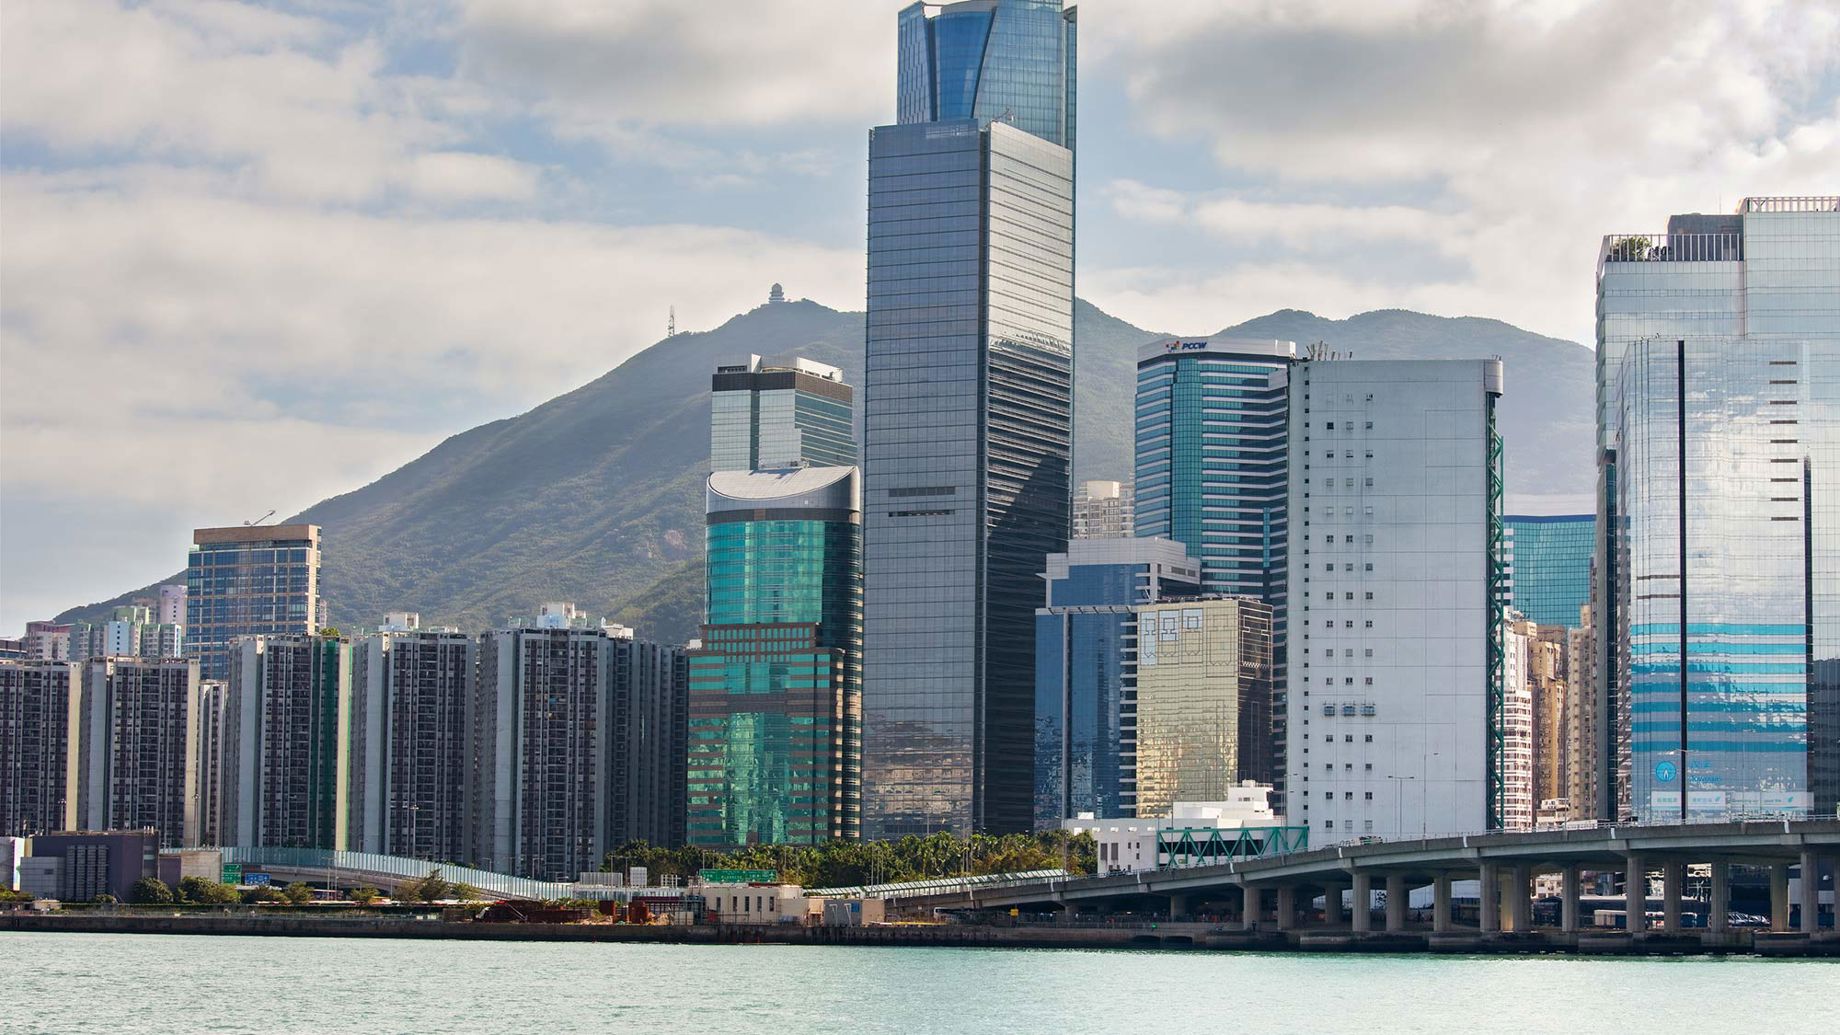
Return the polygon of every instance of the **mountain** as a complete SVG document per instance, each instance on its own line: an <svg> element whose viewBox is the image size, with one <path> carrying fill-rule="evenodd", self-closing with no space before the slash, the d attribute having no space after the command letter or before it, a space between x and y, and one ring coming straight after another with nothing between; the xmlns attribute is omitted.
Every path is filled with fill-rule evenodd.
<svg viewBox="0 0 1840 1035"><path fill-rule="evenodd" d="M324 526L324 589L333 621L349 630L374 625L387 610L419 610L426 622L482 630L548 600L572 600L590 612L609 614L647 636L677 642L695 635L701 608L702 481L708 469L709 376L718 362L793 351L844 368L849 382L861 386L863 316L804 300L761 306L710 331L681 333L654 344L603 376L514 418L495 421L451 437L411 463L355 491L323 501L290 519ZM1337 321L1287 309L1222 331L1224 335L1320 342L1360 358L1473 358L1500 355L1508 368L1501 422L1509 441L1509 491L1588 495L1591 486L1592 362L1588 349L1491 320L1440 318L1393 309ZM1076 478L1129 478L1135 350L1162 335L1137 328L1080 300L1076 309ZM150 589L62 613L60 621L91 617Z"/></svg>

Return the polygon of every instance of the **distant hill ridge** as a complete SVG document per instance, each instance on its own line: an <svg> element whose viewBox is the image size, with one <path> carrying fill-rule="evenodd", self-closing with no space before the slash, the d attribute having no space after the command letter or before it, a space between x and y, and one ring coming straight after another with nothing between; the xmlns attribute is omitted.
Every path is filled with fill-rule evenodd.
<svg viewBox="0 0 1840 1035"><path fill-rule="evenodd" d="M450 437L422 456L362 488L323 501L288 519L325 526L324 590L333 622L350 630L374 625L387 610L420 611L426 622L483 630L548 600L569 600L635 627L642 636L677 642L695 636L701 609L702 481L708 470L709 377L716 363L751 354L796 353L843 368L860 396L864 317L804 300L759 306L707 332L686 332L661 340L593 381L515 417L494 421ZM1489 319L1436 317L1402 310L1379 310L1336 321L1287 308L1223 330L1221 335L1317 342L1362 359L1503 357L1507 384L1499 420L1507 439L1510 507L1516 494L1587 496L1591 489L1593 370L1590 350ZM1137 347L1164 335L1129 325L1082 300L1076 303L1076 478L1130 478L1134 366ZM61 613L59 621L93 617L152 588Z"/></svg>

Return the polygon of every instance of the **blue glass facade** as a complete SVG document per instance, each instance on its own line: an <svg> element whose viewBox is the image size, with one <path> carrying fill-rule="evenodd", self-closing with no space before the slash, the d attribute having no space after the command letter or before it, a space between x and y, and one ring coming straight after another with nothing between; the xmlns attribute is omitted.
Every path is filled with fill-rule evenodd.
<svg viewBox="0 0 1840 1035"><path fill-rule="evenodd" d="M1597 584L1603 664L1598 709L1615 742L1602 744L1602 770L1616 778L1617 795L1599 808L1658 822L1833 810L1840 777L1840 690L1831 679L1840 650L1840 406L1840 198L1747 198L1736 214L1674 216L1665 234L1611 236L1600 254L1598 299L1600 486Z"/></svg>
<svg viewBox="0 0 1840 1035"><path fill-rule="evenodd" d="M1590 563L1595 540L1595 516L1588 515L1505 517L1512 581L1509 598L1510 606L1539 625L1575 627L1580 623L1580 609L1588 602L1590 583Z"/></svg>
<svg viewBox="0 0 1840 1035"><path fill-rule="evenodd" d="M200 679L221 680L228 676L230 648L238 637L256 635L310 634L317 631L323 621L319 596L320 531L317 525L298 524L197 529L188 559L185 635L186 656L200 660Z"/></svg>
<svg viewBox="0 0 1840 1035"><path fill-rule="evenodd" d="M931 8L919 2L901 11L898 22L897 119L900 124L974 119L986 125L995 120L1008 123L1037 137L1073 149L1075 141L1076 14L1059 0L969 0Z"/></svg>

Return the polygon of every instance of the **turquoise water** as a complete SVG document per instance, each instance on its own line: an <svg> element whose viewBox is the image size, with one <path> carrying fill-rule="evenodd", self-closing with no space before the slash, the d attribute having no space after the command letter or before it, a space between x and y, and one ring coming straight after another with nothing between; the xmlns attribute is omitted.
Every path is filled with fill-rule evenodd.
<svg viewBox="0 0 1840 1035"><path fill-rule="evenodd" d="M1154 1032L1332 1035L1336 1033L1561 1032L1571 1035L1840 1033L1840 963L1706 958L1642 960L1332 956L1182 952L740 946L578 945L324 939L0 933L0 1033L47 1032L495 1032L734 1033L738 1035L997 1033L1148 1035Z"/></svg>

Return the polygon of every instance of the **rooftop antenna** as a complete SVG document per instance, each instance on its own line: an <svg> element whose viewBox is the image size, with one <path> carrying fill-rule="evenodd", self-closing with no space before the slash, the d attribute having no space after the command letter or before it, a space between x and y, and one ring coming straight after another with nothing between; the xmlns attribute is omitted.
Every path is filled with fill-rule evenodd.
<svg viewBox="0 0 1840 1035"><path fill-rule="evenodd" d="M273 516L276 512L273 508L254 520L244 520L243 526L253 526L258 525L267 519Z"/></svg>
<svg viewBox="0 0 1840 1035"><path fill-rule="evenodd" d="M674 305L669 310L667 329L667 337L675 336L676 332Z"/></svg>

